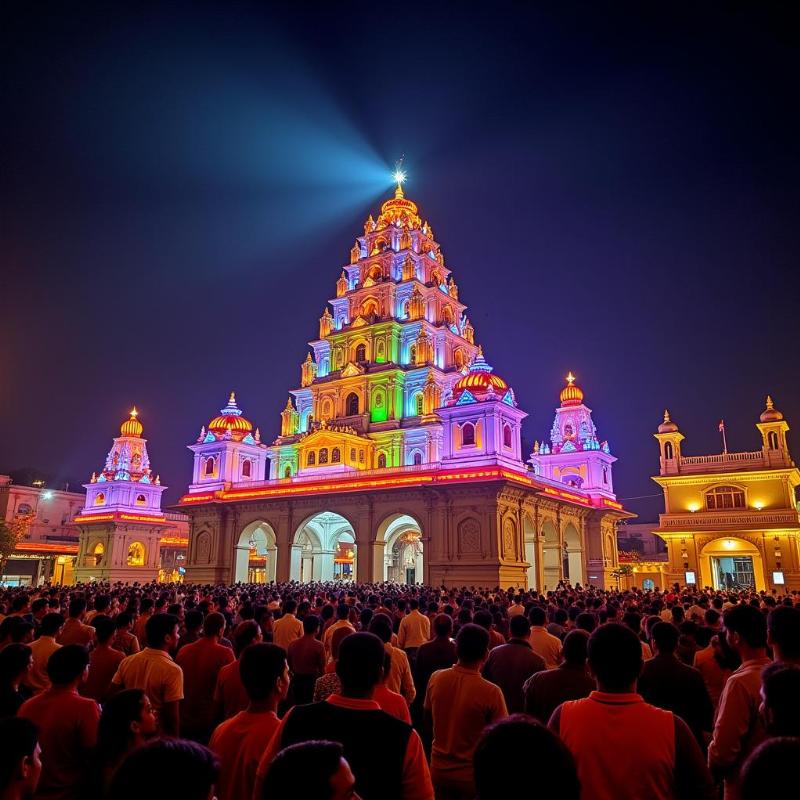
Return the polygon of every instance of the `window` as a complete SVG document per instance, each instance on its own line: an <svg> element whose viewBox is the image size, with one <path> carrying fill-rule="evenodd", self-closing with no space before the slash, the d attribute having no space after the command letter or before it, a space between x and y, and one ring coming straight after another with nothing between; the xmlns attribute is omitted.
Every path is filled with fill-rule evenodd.
<svg viewBox="0 0 800 800"><path fill-rule="evenodd" d="M364 463L365 457L365 452L362 448L360 451L359 449L359 461L360 463Z"/></svg>
<svg viewBox="0 0 800 800"><path fill-rule="evenodd" d="M94 503L95 506L100 506L105 504L105 497L104 493L100 492L95 498Z"/></svg>
<svg viewBox="0 0 800 800"><path fill-rule="evenodd" d="M608 484L608 468L607 466L603 466L602 474L603 476L603 480L604 484Z"/></svg>
<svg viewBox="0 0 800 800"><path fill-rule="evenodd" d="M355 448L351 448L350 451L350 460L351 462L355 462L357 457Z"/></svg>
<svg viewBox="0 0 800 800"><path fill-rule="evenodd" d="M327 448L321 448L319 452L319 463L320 465L328 463L328 458L329 454Z"/></svg>
<svg viewBox="0 0 800 800"><path fill-rule="evenodd" d="M779 449L779 445L778 434L774 431L770 431L768 435L768 445L769 449Z"/></svg>
<svg viewBox="0 0 800 800"><path fill-rule="evenodd" d="M205 463L205 475L210 476L214 475L215 471L215 458L208 458Z"/></svg>
<svg viewBox="0 0 800 800"><path fill-rule="evenodd" d="M366 361L366 346L363 342L356 347L355 352L355 362L362 362Z"/></svg>
<svg viewBox="0 0 800 800"><path fill-rule="evenodd" d="M292 477L292 473L291 466L287 465L284 470L284 478L288 478L287 479Z"/></svg>
<svg viewBox="0 0 800 800"><path fill-rule="evenodd" d="M377 392L374 398L374 405L378 408L380 408L383 404L383 398L382 394L378 393Z"/></svg>
<svg viewBox="0 0 800 800"><path fill-rule="evenodd" d="M377 461L377 467L382 469L386 467L387 463L386 453L379 453Z"/></svg>
<svg viewBox="0 0 800 800"><path fill-rule="evenodd" d="M128 566L143 566L145 563L145 550L143 545L138 542L132 542L128 549L127 562Z"/></svg>
<svg viewBox="0 0 800 800"><path fill-rule="evenodd" d="M17 508L17 514L21 516L27 515L32 512L32 508L30 504L25 503L21 503ZM98 504L96 500L94 504Z"/></svg>
<svg viewBox="0 0 800 800"><path fill-rule="evenodd" d="M743 490L732 486L718 486L706 493L706 506L708 510L723 510L745 508L745 495Z"/></svg>
<svg viewBox="0 0 800 800"><path fill-rule="evenodd" d="M664 449L664 456L665 460L672 460L674 457L674 453L673 446L671 442L666 442Z"/></svg>
<svg viewBox="0 0 800 800"><path fill-rule="evenodd" d="M353 416L359 414L359 399L357 393L350 393L345 400L345 416Z"/></svg>
<svg viewBox="0 0 800 800"><path fill-rule="evenodd" d="M475 424L468 422L462 426L461 435L462 433L462 446L475 446Z"/></svg>
<svg viewBox="0 0 800 800"><path fill-rule="evenodd" d="M315 451L311 451L308 453L307 460L307 466L311 466L315 465L316 461L316 458Z"/></svg>
<svg viewBox="0 0 800 800"><path fill-rule="evenodd" d="M653 579L647 578L643 579L642 586L643 591L655 591L655 582Z"/></svg>
<svg viewBox="0 0 800 800"><path fill-rule="evenodd" d="M341 453L340 448L332 448L331 455L331 463L339 463L341 460Z"/></svg>
<svg viewBox="0 0 800 800"><path fill-rule="evenodd" d="M512 433L510 425L504 425L503 432L503 446L510 449L512 446Z"/></svg>
<svg viewBox="0 0 800 800"><path fill-rule="evenodd" d="M417 416L423 415L424 408L423 395L420 393L415 396L415 412Z"/></svg>
<svg viewBox="0 0 800 800"><path fill-rule="evenodd" d="M243 461L242 466L241 474L243 478L250 478L252 473L252 463L249 459Z"/></svg>
<svg viewBox="0 0 800 800"><path fill-rule="evenodd" d="M98 542L94 547L92 551L92 555L94 559L94 566L99 566L102 562L105 550L103 543Z"/></svg>
<svg viewBox="0 0 800 800"><path fill-rule="evenodd" d="M416 364L416 345L412 344L409 349L409 364Z"/></svg>
<svg viewBox="0 0 800 800"><path fill-rule="evenodd" d="M422 463L422 454L418 451L416 451L413 456L413 464L416 465L421 465Z"/></svg>
<svg viewBox="0 0 800 800"><path fill-rule="evenodd" d="M138 506L142 506L146 505L146 499L144 494L140 494L136 496L135 504Z"/></svg>

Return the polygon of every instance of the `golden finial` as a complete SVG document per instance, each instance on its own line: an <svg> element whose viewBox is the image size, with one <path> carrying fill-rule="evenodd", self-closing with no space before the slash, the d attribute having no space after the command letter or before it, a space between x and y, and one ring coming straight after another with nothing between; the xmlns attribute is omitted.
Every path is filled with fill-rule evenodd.
<svg viewBox="0 0 800 800"><path fill-rule="evenodd" d="M478 351L477 355L482 358L484 355L482 347L483 346L479 344L478 347Z"/></svg>
<svg viewBox="0 0 800 800"><path fill-rule="evenodd" d="M229 398L228 405L235 405L236 401L235 395L235 391L231 391L230 394Z"/></svg>
<svg viewBox="0 0 800 800"><path fill-rule="evenodd" d="M664 415L664 420L663 418L664 423L668 423L671 421L669 411L665 408Z"/></svg>
<svg viewBox="0 0 800 800"><path fill-rule="evenodd" d="M767 410L773 410L774 408L774 404L772 399L770 395L768 395L766 399L766 406Z"/></svg>
<svg viewBox="0 0 800 800"><path fill-rule="evenodd" d="M135 406L134 406L130 413L130 417L135 420L138 416L138 412Z"/></svg>
<svg viewBox="0 0 800 800"><path fill-rule="evenodd" d="M576 379L572 372L570 371L566 377L566 381L570 386L574 383Z"/></svg>

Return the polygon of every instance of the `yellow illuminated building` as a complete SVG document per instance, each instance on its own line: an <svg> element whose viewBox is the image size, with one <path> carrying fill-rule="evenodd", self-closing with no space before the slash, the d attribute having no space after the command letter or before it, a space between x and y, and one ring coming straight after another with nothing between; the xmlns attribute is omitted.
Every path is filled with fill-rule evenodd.
<svg viewBox="0 0 800 800"><path fill-rule="evenodd" d="M668 586L676 583L723 589L789 590L800 589L800 522L795 489L800 483L800 471L791 458L786 439L789 426L769 396L757 427L761 435L761 449L750 452L732 452L703 456L684 456L681 449L684 437L667 412L655 435L660 447L660 474L652 479L663 488L665 509L654 532L667 542L668 558L661 580Z"/></svg>

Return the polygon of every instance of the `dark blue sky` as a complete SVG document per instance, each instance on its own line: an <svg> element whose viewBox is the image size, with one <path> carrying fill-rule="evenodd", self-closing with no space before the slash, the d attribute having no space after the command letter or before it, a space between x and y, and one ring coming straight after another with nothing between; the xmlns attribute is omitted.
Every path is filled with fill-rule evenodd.
<svg viewBox="0 0 800 800"><path fill-rule="evenodd" d="M174 500L190 478L190 443L235 387L241 406L271 440L322 310L363 221L389 193L388 173L399 155L406 155L407 191L433 225L490 362L513 386L529 417L523 430L528 441L547 435L564 374L575 371L602 435L619 458L615 487L622 498L656 494L657 446L651 435L667 405L687 437L687 453L719 452L718 420L725 417L730 449L757 449L755 424L768 391L791 422L800 423L797 187L800 183L797 81L800 53L791 4L493 3L291 4L6 4L2 22L3 126L0 153L0 327L0 470L33 465L56 476L84 479L99 467L129 406L138 404L153 460ZM661 502L653 498L628 503L646 519L656 517Z"/></svg>

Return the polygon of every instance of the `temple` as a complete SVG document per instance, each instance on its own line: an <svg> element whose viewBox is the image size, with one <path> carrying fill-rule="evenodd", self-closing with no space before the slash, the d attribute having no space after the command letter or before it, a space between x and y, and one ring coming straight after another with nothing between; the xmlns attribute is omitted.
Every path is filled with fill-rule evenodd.
<svg viewBox="0 0 800 800"><path fill-rule="evenodd" d="M187 579L195 581L344 580L553 587L561 580L606 586L617 563L614 525L625 513L613 494L610 450L598 437L582 393L571 374L562 395L549 445L537 445L529 466L522 460L521 425L526 416L510 384L493 369L479 344L457 284L432 229L398 183L393 197L384 202L376 219L370 214L336 282L335 292L319 318L318 334L300 368L300 385L291 390L280 419L280 435L267 445L232 396L223 411L203 428L195 444L193 480L179 507L192 517Z"/></svg>
<svg viewBox="0 0 800 800"><path fill-rule="evenodd" d="M79 529L78 551L74 573L77 583L99 580L131 582L178 579L182 573L186 542L179 532L181 520L175 514L165 515L161 508L161 496L166 487L162 486L158 475L153 475L142 427L135 406L129 418L122 423L119 436L114 439L102 470L92 475L90 482L84 485L86 492L85 504L73 522Z"/></svg>
<svg viewBox="0 0 800 800"><path fill-rule="evenodd" d="M668 559L660 569L655 565L637 567L638 585L663 587L677 583L717 589L800 590L800 520L794 491L800 483L800 471L791 457L786 437L790 425L768 396L757 425L762 445L758 450L695 456L683 455L684 436L667 410L655 436L660 448L660 471L653 479L663 490L665 509L654 532L667 543Z"/></svg>

